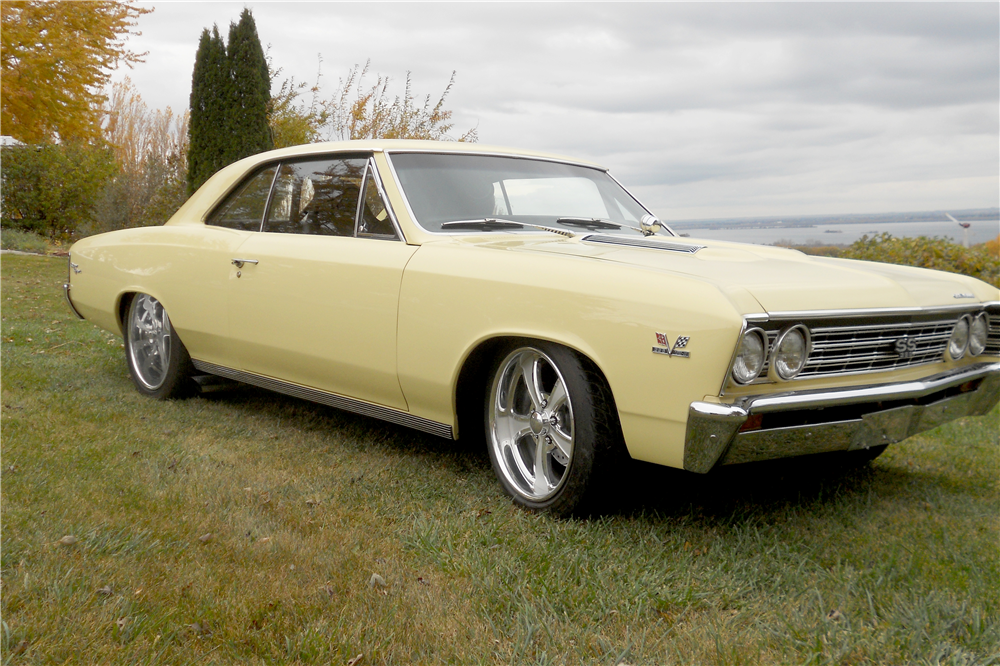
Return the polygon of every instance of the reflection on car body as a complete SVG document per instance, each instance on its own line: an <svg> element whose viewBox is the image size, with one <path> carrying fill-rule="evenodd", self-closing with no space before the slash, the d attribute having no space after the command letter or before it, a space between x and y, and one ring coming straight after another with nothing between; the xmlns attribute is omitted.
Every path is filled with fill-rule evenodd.
<svg viewBox="0 0 1000 666"><path fill-rule="evenodd" d="M969 277L906 267L815 257L784 249L678 237L599 165L530 152L451 143L362 141L301 146L249 157L218 172L162 227L123 230L84 239L73 246L66 296L77 314L125 337L127 365L139 391L161 399L190 393L199 374L223 376L433 433L486 444L502 487L521 505L564 515L599 503L615 461L628 457L703 473L724 464L833 451L871 459L887 445L962 415L988 412L1000 396L1000 299L996 288Z"/></svg>

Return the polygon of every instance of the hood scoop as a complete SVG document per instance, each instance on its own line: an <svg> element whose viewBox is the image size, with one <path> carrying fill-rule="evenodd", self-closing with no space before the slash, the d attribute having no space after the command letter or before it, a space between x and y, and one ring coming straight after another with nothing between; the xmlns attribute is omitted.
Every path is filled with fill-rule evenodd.
<svg viewBox="0 0 1000 666"><path fill-rule="evenodd" d="M599 234L592 234L581 239L585 242L597 243L654 249L693 254L707 247L703 245L678 243L656 240L649 238L636 238Z"/></svg>

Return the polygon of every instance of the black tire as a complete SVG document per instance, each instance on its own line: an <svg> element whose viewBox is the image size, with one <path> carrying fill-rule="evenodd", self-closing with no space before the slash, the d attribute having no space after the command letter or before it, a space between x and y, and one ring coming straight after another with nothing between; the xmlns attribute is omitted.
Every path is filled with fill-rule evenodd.
<svg viewBox="0 0 1000 666"><path fill-rule="evenodd" d="M194 370L188 351L172 327L168 316L162 305L153 297L142 293L134 295L130 303L123 324L126 361L130 375L138 391L143 394L158 399L184 398L196 392L196 385L192 378Z"/></svg>
<svg viewBox="0 0 1000 666"><path fill-rule="evenodd" d="M571 350L553 343L526 340L505 345L498 351L488 375L485 406L485 425L487 446L494 471L507 493L522 507L559 516L580 515L597 508L605 481L611 479L625 455L617 414L607 382L594 366ZM532 381L525 380L526 372L531 372Z"/></svg>

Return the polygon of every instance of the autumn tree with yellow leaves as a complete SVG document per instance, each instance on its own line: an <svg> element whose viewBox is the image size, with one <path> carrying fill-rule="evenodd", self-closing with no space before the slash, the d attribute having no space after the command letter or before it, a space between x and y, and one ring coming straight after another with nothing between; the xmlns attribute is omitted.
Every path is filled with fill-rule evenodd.
<svg viewBox="0 0 1000 666"><path fill-rule="evenodd" d="M60 141L95 141L101 138L101 110L106 98L104 91L112 70L120 64L130 65L142 61L142 56L126 48L127 36L140 33L135 31L138 17L153 10L134 6L134 1L48 2L41 0L4 0L0 5L0 58L3 62L0 80L0 131L26 143L38 143Z"/></svg>

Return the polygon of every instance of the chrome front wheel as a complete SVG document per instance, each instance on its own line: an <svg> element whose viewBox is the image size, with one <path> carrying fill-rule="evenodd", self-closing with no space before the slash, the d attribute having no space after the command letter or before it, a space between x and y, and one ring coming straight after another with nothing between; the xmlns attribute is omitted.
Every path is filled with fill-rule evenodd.
<svg viewBox="0 0 1000 666"><path fill-rule="evenodd" d="M504 479L523 498L532 502L541 502L554 496L565 482L574 455L574 420L573 405L564 379L555 363L538 348L524 347L511 352L501 363L494 379L490 400L490 439L492 454Z"/></svg>
<svg viewBox="0 0 1000 666"><path fill-rule="evenodd" d="M606 496L604 481L613 478L617 463L624 453L617 413L606 380L593 364L572 350L550 342L525 340L521 342L512 341L497 350L486 390L485 420L488 449L494 471L506 491L522 506L560 516L578 514Z"/></svg>

